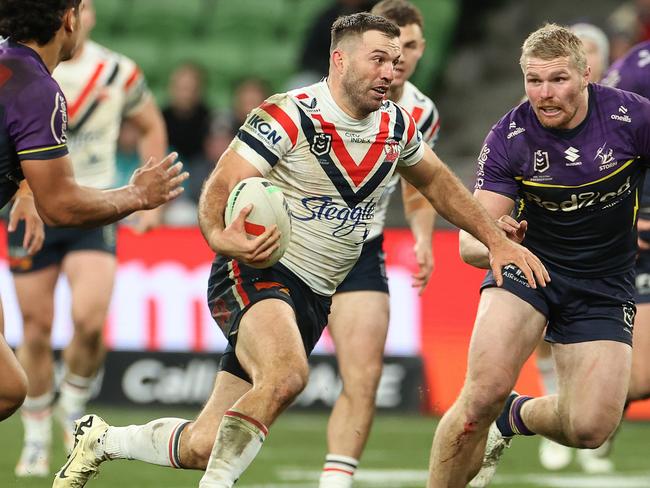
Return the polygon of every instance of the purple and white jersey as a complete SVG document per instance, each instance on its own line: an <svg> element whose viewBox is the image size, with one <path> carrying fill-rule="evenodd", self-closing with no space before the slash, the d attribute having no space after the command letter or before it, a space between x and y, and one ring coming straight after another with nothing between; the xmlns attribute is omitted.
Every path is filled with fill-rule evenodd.
<svg viewBox="0 0 650 488"><path fill-rule="evenodd" d="M638 94L650 99L650 41L646 41L636 45L621 58L611 65L600 84L611 86ZM646 178L644 183L639 213L643 218L650 219L650 179Z"/></svg>
<svg viewBox="0 0 650 488"><path fill-rule="evenodd" d="M572 130L544 129L527 101L510 111L490 131L478 159L476 188L499 193L520 202L518 220L526 219L529 224L524 244L540 257L548 267L572 276L599 277L623 273L633 268L636 250L636 223L639 200L639 188L650 160L650 101L633 93L590 83L588 113L584 121Z"/></svg>
<svg viewBox="0 0 650 488"><path fill-rule="evenodd" d="M0 113L2 117L2 124L0 128L0 207L4 206L16 192L19 182L24 178L19 161L28 160L48 160L62 157L68 153L66 145L67 113L66 100L57 83L52 77L38 54L28 47L15 43L10 40L3 40L0 44Z"/></svg>

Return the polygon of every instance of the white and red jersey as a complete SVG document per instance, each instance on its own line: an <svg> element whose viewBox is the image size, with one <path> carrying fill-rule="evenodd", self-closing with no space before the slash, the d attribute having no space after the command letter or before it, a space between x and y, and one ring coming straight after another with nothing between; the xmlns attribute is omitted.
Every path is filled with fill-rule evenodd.
<svg viewBox="0 0 650 488"><path fill-rule="evenodd" d="M59 84L67 100L68 112L68 146L72 161L76 180L83 185L99 188L108 188L114 184L116 147L122 118L136 113L150 94L141 71L133 61L122 55L107 49L91 41L85 41L80 57L60 64L52 74Z"/></svg>
<svg viewBox="0 0 650 488"><path fill-rule="evenodd" d="M438 138L440 124L439 113L434 103L430 98L423 94L411 83L407 81L404 85L403 92L398 104L409 112L415 121L422 135L424 142L433 148ZM399 175L395 174L392 178L388 187L380 199L375 212L375 220L372 226L368 240L371 240L380 236L383 232L389 203L390 199L398 184L400 179Z"/></svg>
<svg viewBox="0 0 650 488"><path fill-rule="evenodd" d="M408 166L418 163L423 157L424 146L415 122L408 112L390 101L384 102L381 108L362 120L352 118L336 105L325 80L308 87L273 96L250 114L230 147L252 164L264 175L284 192L292 214L292 238L288 248L280 262L302 279L318 294L331 296L357 260L364 242L368 237L378 201L388 184L396 166Z"/></svg>

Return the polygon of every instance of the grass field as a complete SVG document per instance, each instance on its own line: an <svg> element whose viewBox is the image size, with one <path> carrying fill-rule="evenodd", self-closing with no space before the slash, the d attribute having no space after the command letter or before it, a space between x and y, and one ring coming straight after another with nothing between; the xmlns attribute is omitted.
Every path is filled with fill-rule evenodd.
<svg viewBox="0 0 650 488"><path fill-rule="evenodd" d="M575 465L558 473L546 473L538 464L536 453L538 439L518 438L502 461L498 477L492 486L507 488L545 487L550 488L635 488L650 487L650 423L626 423L619 436L613 458L619 471L613 476L588 476L580 473ZM261 453L236 486L243 488L300 488L315 487L325 450L324 436L326 421L325 414L305 414L288 412L275 424ZM427 461L435 420L418 416L395 416L379 415L363 460L362 467L358 472L356 487L408 488L423 487L425 483ZM148 465L134 461L115 461L103 465L100 476L86 485L93 488L176 488L197 486L201 473L176 470ZM18 416L0 424L1 447L5 455L0 458L0 487L50 487L50 479L17 479L13 474L13 469L21 447L22 429ZM136 410L96 408L96 412L115 425L138 423L157 417L168 416L191 417L195 412ZM56 470L65 460L57 431L55 435L56 447L51 468Z"/></svg>

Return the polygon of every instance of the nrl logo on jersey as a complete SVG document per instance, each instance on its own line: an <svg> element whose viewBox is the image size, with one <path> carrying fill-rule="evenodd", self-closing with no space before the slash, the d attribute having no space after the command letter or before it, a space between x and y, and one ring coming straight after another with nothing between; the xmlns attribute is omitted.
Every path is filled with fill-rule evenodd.
<svg viewBox="0 0 650 488"><path fill-rule="evenodd" d="M310 152L317 157L323 156L329 153L331 147L332 135L323 133L317 133L314 137L310 145Z"/></svg>
<svg viewBox="0 0 650 488"><path fill-rule="evenodd" d="M534 154L534 172L542 173L548 170L550 166L549 156L547 151L536 150Z"/></svg>

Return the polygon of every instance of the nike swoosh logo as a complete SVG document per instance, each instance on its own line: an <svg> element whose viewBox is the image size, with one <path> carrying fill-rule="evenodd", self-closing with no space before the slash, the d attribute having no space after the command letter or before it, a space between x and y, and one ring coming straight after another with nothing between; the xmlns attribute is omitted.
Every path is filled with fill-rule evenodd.
<svg viewBox="0 0 650 488"><path fill-rule="evenodd" d="M57 473L57 477L61 479L69 478L68 477L66 473L66 472L72 462L75 458L77 454L73 452L68 460L61 470Z"/></svg>

